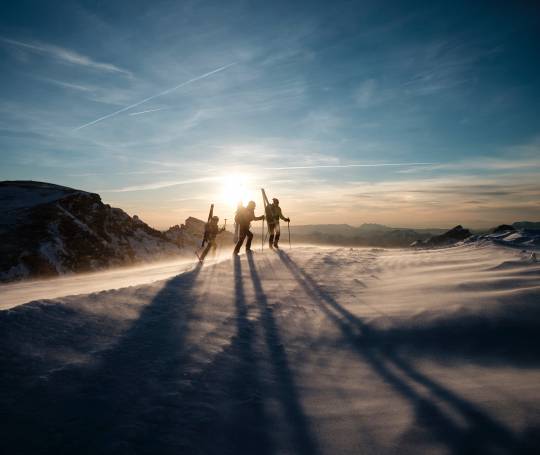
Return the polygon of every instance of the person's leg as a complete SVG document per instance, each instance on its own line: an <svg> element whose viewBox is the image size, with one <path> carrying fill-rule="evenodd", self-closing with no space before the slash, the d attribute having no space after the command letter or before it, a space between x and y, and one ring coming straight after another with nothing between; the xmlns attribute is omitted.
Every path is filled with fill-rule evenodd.
<svg viewBox="0 0 540 455"><path fill-rule="evenodd" d="M213 240L212 243L212 256L215 257L216 255L217 248L217 244L216 240Z"/></svg>
<svg viewBox="0 0 540 455"><path fill-rule="evenodd" d="M278 244L280 236L280 226L278 223L275 228L275 235L274 242L273 244L275 248L278 248Z"/></svg>
<svg viewBox="0 0 540 455"><path fill-rule="evenodd" d="M251 249L251 245L253 237L253 233L248 229L246 233L247 238L246 247L246 251L250 251Z"/></svg>
<svg viewBox="0 0 540 455"><path fill-rule="evenodd" d="M211 246L211 242L208 242L200 257L200 260L203 261L206 256L207 255L209 251Z"/></svg>
<svg viewBox="0 0 540 455"><path fill-rule="evenodd" d="M275 224L270 224L268 225L269 235L269 247L273 249L274 235Z"/></svg>
<svg viewBox="0 0 540 455"><path fill-rule="evenodd" d="M238 242L237 242L233 252L233 254L238 254L242 245L247 234L245 233L250 232L246 229L245 229L241 226L240 225L239 237Z"/></svg>

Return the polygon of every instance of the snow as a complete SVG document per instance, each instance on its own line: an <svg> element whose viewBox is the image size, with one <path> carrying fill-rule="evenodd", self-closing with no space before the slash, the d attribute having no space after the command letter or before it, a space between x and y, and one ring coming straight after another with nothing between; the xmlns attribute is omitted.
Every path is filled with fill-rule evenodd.
<svg viewBox="0 0 540 455"><path fill-rule="evenodd" d="M0 187L0 203L5 211L17 210L24 208L30 208L38 205L55 201L75 192L75 190L55 185L41 184L37 182L4 182L4 185Z"/></svg>
<svg viewBox="0 0 540 455"><path fill-rule="evenodd" d="M395 250L304 246L276 253L270 251L212 262L149 284L25 304L0 312L0 405L2 409L3 446L24 453L88 453L353 454L364 453L519 453L540 448L540 306L540 264L531 260L532 254L484 242L433 250ZM111 287L137 283L137 273L126 273L116 282L110 273L97 276Z"/></svg>
<svg viewBox="0 0 540 455"><path fill-rule="evenodd" d="M476 242L476 243L487 242L506 246L515 247L536 248L536 249L540 248L540 230L532 229L520 229L516 231L507 231L489 234L471 236L470 238L465 240L465 243Z"/></svg>
<svg viewBox="0 0 540 455"><path fill-rule="evenodd" d="M66 253L57 223L51 223L48 228L52 240L43 242L40 244L39 251L40 255L48 261L58 274L62 274L67 272L62 263L62 256Z"/></svg>
<svg viewBox="0 0 540 455"><path fill-rule="evenodd" d="M42 280L30 280L0 285L0 310L6 310L33 300L41 300L57 298L68 295L83 294L150 283L172 277L182 272L192 269L198 262L193 254L193 259L178 259L131 267L125 267L89 273L74 274Z"/></svg>

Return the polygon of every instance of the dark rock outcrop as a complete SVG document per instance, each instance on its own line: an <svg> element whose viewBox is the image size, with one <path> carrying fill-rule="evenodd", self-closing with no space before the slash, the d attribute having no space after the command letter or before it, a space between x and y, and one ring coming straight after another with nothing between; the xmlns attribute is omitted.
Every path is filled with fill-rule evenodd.
<svg viewBox="0 0 540 455"><path fill-rule="evenodd" d="M193 217L188 217L184 224L173 226L163 233L171 241L181 247L195 247L200 246L203 237L205 226L205 222ZM232 233L226 231L217 235L217 244L219 245L232 243Z"/></svg>
<svg viewBox="0 0 540 455"><path fill-rule="evenodd" d="M513 232L516 231L516 227L515 229L512 225L502 224L493 229L492 232L493 233Z"/></svg>
<svg viewBox="0 0 540 455"><path fill-rule="evenodd" d="M472 234L468 229L464 228L460 225L458 225L446 232L440 235L433 236L428 239L423 241L421 240L413 242L411 246L423 248L429 248L445 246L451 245L460 241L462 241L471 236Z"/></svg>
<svg viewBox="0 0 540 455"><path fill-rule="evenodd" d="M182 250L179 245L172 242L162 233L152 228L135 216L131 217L122 210L102 203L100 195L52 184L29 181L0 181L0 203L3 208L4 215L0 221L0 282L28 277L43 277L75 272L89 271L117 265L124 265L181 254Z"/></svg>

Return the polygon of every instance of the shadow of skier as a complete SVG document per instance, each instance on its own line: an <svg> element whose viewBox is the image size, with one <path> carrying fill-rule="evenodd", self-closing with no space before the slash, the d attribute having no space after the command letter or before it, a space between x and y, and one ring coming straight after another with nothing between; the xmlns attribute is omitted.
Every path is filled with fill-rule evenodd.
<svg viewBox="0 0 540 455"><path fill-rule="evenodd" d="M201 268L199 264L193 271L170 278L116 345L99 354L97 361L90 366L70 366L51 374L47 381L22 391L14 414L21 417L10 424L9 419L3 419L7 424L3 429L8 431L3 441L4 449L12 447L11 453L113 453L156 452L170 441L171 437L160 430L174 408L182 405L175 394L182 366L186 358L185 339L193 308L197 300L191 293Z"/></svg>
<svg viewBox="0 0 540 455"><path fill-rule="evenodd" d="M314 438L311 433L308 421L303 411L292 371L289 366L286 353L272 309L269 305L260 280L252 255L248 255L247 258L251 277L255 292L256 301L261 313L261 321L264 332L264 337L270 356L273 368L280 401L291 428L291 437L294 448L294 453L309 455L317 452Z"/></svg>
<svg viewBox="0 0 540 455"><path fill-rule="evenodd" d="M348 343L358 355L370 365L373 370L400 394L411 402L415 409L418 423L428 431L433 434L454 453L498 453L502 450L507 453L523 452L523 446L509 429L472 404L419 371L395 353L394 347L379 333L343 307L328 293L324 290L283 251L279 251L279 257L306 293L330 320L340 329ZM467 427L458 426L437 402L443 401L460 414L467 423ZM411 384L420 384L428 389L436 399L430 400L420 395ZM399 370L407 379L395 373L395 369Z"/></svg>
<svg viewBox="0 0 540 455"><path fill-rule="evenodd" d="M269 434L271 427L264 409L265 386L262 382L259 373L259 365L261 361L255 350L257 320L250 320L245 294L240 257L234 257L233 261L234 271L234 301L236 330L229 343L193 380L193 389L184 394L185 416L189 418L183 425L189 427L185 439L190 441L191 452L210 454L252 454L257 453L262 455L274 453L273 445Z"/></svg>

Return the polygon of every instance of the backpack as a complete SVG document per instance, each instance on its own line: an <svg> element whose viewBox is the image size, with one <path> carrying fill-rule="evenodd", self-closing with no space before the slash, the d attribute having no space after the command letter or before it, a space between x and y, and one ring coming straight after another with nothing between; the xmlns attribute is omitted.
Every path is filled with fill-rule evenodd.
<svg viewBox="0 0 540 455"><path fill-rule="evenodd" d="M244 207L239 207L236 212L234 220L236 224L242 224L246 217L245 211L246 213L246 208Z"/></svg>
<svg viewBox="0 0 540 455"><path fill-rule="evenodd" d="M278 219L280 218L276 216L276 213L273 206L270 204L268 204L265 209L267 221L268 223L273 224L275 223L276 219Z"/></svg>

